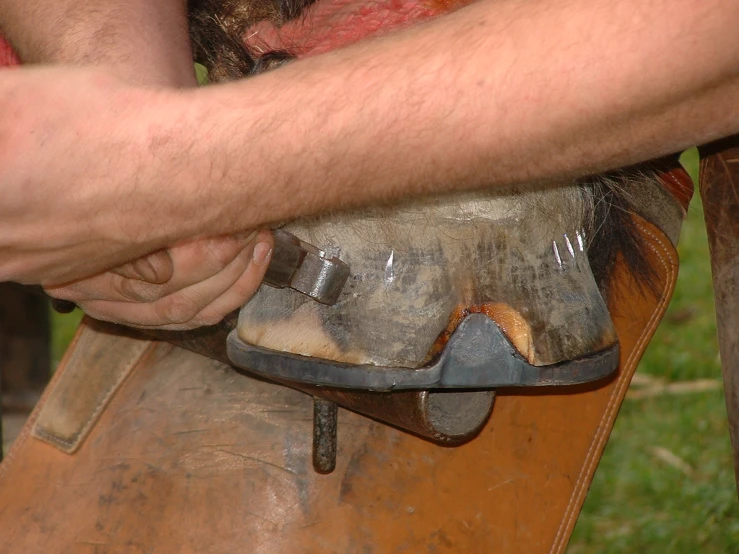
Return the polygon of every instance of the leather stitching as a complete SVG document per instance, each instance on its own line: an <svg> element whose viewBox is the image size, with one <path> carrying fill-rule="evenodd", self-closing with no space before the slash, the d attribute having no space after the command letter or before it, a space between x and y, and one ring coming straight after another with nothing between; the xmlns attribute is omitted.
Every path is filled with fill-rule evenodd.
<svg viewBox="0 0 739 554"><path fill-rule="evenodd" d="M649 247L654 253L666 272L666 284L662 296L642 334L634 346L629 357L624 365L624 373L613 392L599 423L598 429L586 457L551 548L549 554L561 554L566 547L588 490L592 476L601 458L598 454L602 451L610 434L615 420L644 348L661 321L664 310L669 302L674 285L675 265L669 262L669 252L660 237L638 221L637 225L642 233L650 238Z"/></svg>
<svg viewBox="0 0 739 554"><path fill-rule="evenodd" d="M102 399L98 402L90 416L86 419L84 424L81 428L71 440L64 440L47 431L37 424L34 424L33 431L33 435L60 448L70 455L76 451L87 436L112 397L137 364L151 349L153 341L141 352L130 359L127 366L121 373L118 379L110 386L108 391Z"/></svg>
<svg viewBox="0 0 739 554"><path fill-rule="evenodd" d="M47 385L43 393L8 453L0 465L0 480L2 478L13 461L19 451L21 451L30 434L33 427L46 401L50 395L56 384L61 378L64 368L73 354L81 335L84 331L84 323L81 324L64 354L58 368Z"/></svg>
<svg viewBox="0 0 739 554"><path fill-rule="evenodd" d="M82 334L87 330L92 331L86 327L83 321L63 357L58 369L53 376L35 407L7 455L0 465L0 481L2 479L15 459L18 452L22 451L29 437L36 435L40 440L45 441L55 447L60 447L59 443L64 444L68 442L56 439L57 443L46 433L40 434L36 429L37 420L50 395L54 392L57 382L61 380L64 373L64 369L70 362ZM111 389L104 399L98 404L95 414L87 420L85 426L79 436L85 436L92 429L93 425L119 386L143 357L148 354L157 343L153 341L131 364L131 367L126 370L122 376ZM74 452L61 448L65 453L71 454ZM83 442L78 439L78 446Z"/></svg>

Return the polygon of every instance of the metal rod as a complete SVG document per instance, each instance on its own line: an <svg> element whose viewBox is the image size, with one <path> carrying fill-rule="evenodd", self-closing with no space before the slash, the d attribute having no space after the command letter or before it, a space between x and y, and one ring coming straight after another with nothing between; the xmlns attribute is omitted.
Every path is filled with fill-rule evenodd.
<svg viewBox="0 0 739 554"><path fill-rule="evenodd" d="M322 474L328 474L334 471L336 465L337 443L337 426L338 406L334 403L314 396L313 439L313 465L316 472Z"/></svg>

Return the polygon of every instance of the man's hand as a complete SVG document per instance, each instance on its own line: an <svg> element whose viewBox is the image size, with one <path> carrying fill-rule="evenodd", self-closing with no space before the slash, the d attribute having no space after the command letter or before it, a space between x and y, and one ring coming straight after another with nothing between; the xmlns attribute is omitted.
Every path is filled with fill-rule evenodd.
<svg viewBox="0 0 739 554"><path fill-rule="evenodd" d="M169 330L180 330L215 324L242 304L256 292L267 268L272 246L272 233L263 231L244 237L204 239L168 249L174 268L173 277L164 283L159 284L123 277L116 272L108 272L67 286L47 288L47 292L55 297L75 302L88 314L98 319L122 323L136 327L156 327Z"/></svg>
<svg viewBox="0 0 739 554"><path fill-rule="evenodd" d="M64 287L49 284L86 274L109 263L105 246L99 242L94 250L81 255L82 271L76 271L74 261L61 270L48 267L40 274L39 253L44 249L62 253L59 243L78 240L49 231L36 246L26 244L25 261L18 264L22 244L9 245L12 235L5 241L0 240L0 274L5 270L13 280L46 283L48 292L54 296L73 300L88 313L102 319L142 326L164 326L168 328L187 328L214 322L249 298L259 285L271 252L271 237L261 233L257 244L254 233L248 238L201 239L178 245L171 251L156 251L102 274L82 279ZM105 0L91 7L73 0L62 0L53 3L33 0L2 0L0 22L25 62L98 67L130 84L161 87L195 87L195 81L186 23L185 4L182 0L162 0L158 2ZM111 173L97 183L89 183L88 175L59 174L75 165L83 170L96 167L96 161L71 153L53 173L53 182L44 184L49 197L36 199L33 207L7 201L2 223L14 224L7 213L15 208L19 213L32 214L48 200L70 216L65 226L56 213L44 222L49 225L73 230L76 213L78 230L92 232L89 219L78 210L82 205L65 206L65 201L76 198L78 189L87 187L95 195L105 186L114 187L120 173L115 154L103 160ZM14 129L22 135L29 121L17 112L0 126L0 136ZM19 179L12 164L0 175L4 195L10 200L13 179ZM74 132L74 126L61 123L52 128L45 122L45 132L56 138ZM155 214L150 229L136 233L145 239L144 251L150 249L158 228ZM17 145L18 158L34 159L34 141ZM3 247L7 258L16 260L15 269L3 268ZM37 91L20 88L17 94L29 101ZM142 252L126 244L122 235L118 241L124 248L119 252ZM91 113L80 108L79 118L92 122ZM9 116L13 103L6 98L3 104L4 113ZM53 139L46 143L50 154L60 143ZM99 118L96 126L104 127L105 118L99 113L92 113ZM55 100L64 100L64 93L56 90ZM86 143L82 138L78 147L84 152ZM78 138L91 136L83 131ZM48 105L41 97L39 105Z"/></svg>
<svg viewBox="0 0 739 554"><path fill-rule="evenodd" d="M184 155L179 152L168 152L166 146L145 144L128 136L126 122L136 119L154 126L160 124L155 113L168 114L168 101L178 93L135 88L99 73L69 67L0 72L0 95L4 109L0 125L0 141L9 146L0 153L0 179L4 200L0 205L0 280L43 284L52 296L74 301L93 317L138 326L155 326L170 329L183 329L214 323L249 299L261 282L271 251L271 234L264 232L243 238L183 239L180 227L173 229L165 202L171 202L147 184L157 182L150 172L152 148L158 148L159 158ZM180 243L170 250L171 268L160 248ZM99 272L139 257L145 257L112 271ZM124 188L120 183L138 183L140 187ZM96 159L87 157L94 143ZM36 107L43 104L52 108L41 112Z"/></svg>

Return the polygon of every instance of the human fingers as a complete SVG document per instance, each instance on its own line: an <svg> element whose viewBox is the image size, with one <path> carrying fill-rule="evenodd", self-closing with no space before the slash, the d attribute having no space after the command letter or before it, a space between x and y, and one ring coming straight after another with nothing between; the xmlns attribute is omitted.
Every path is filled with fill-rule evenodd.
<svg viewBox="0 0 739 554"><path fill-rule="evenodd" d="M226 315L248 300L258 289L269 263L272 247L271 233L263 232L251 243L225 268L215 276L152 302L143 303L103 300L92 300L81 303L82 309L94 318L123 324L134 327L163 329L168 330L184 330L217 323Z"/></svg>
<svg viewBox="0 0 739 554"><path fill-rule="evenodd" d="M174 271L174 264L168 250L160 250L111 270L111 272L124 278L144 281L155 284L164 284L172 278Z"/></svg>
<svg viewBox="0 0 739 554"><path fill-rule="evenodd" d="M172 274L166 282L162 283L146 281L136 276L131 278L127 275L137 275L141 268L131 268L125 271L126 276L111 271L61 287L57 287L46 289L52 296L77 303L81 305L93 300L144 303L151 303L193 285L207 280L223 271L248 246L252 246L257 233L253 232L241 237L222 237L211 239L202 239L170 248L166 253L172 265ZM137 262L148 273L155 273L147 267L148 262ZM165 264L161 264L161 274L167 269ZM163 262L162 258L157 258L156 262Z"/></svg>
<svg viewBox="0 0 739 554"><path fill-rule="evenodd" d="M255 247L254 257L262 260L258 263L251 263L239 279L220 296L201 310L192 321L209 322L212 323L199 323L203 325L211 325L219 322L228 314L238 309L254 295L260 286L266 272L272 252L271 244L266 251L256 252L260 248L267 248L267 243L259 242Z"/></svg>

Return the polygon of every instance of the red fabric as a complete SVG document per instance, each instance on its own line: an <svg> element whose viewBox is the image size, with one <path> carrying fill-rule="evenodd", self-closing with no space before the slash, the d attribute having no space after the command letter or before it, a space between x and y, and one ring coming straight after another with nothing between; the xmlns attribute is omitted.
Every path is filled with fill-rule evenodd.
<svg viewBox="0 0 739 554"><path fill-rule="evenodd" d="M0 34L0 67L19 65L20 61L10 45Z"/></svg>
<svg viewBox="0 0 739 554"><path fill-rule="evenodd" d="M694 185L692 180L687 171L681 168L675 168L669 171L664 172L660 175L662 184L675 198L681 205L685 211L687 210L694 192Z"/></svg>
<svg viewBox="0 0 739 554"><path fill-rule="evenodd" d="M296 18L279 27L268 21L262 21L248 29L244 35L244 39L248 47L255 53L276 50L286 50L300 57L304 57L323 53L341 47L347 46L364 38L381 35L437 16L468 3L470 0L323 0L314 3L304 11L301 17Z"/></svg>

